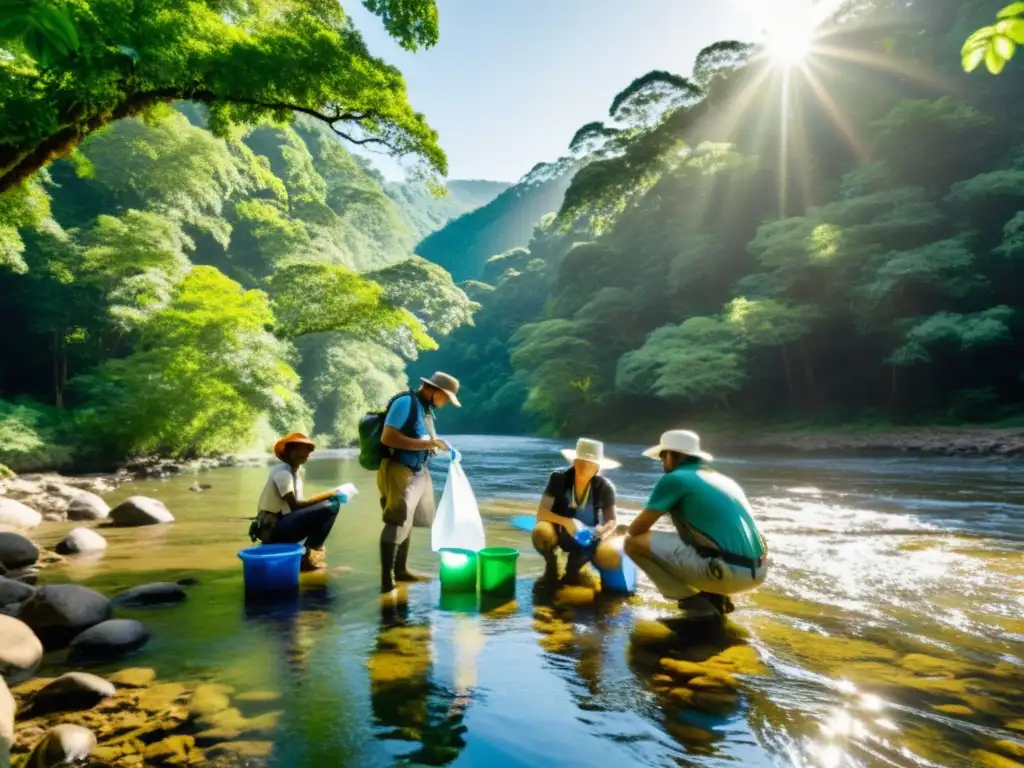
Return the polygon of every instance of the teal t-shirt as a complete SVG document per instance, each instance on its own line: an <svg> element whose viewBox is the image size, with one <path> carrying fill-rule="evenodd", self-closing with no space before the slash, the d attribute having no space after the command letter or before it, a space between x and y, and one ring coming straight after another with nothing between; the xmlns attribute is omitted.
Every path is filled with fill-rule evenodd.
<svg viewBox="0 0 1024 768"><path fill-rule="evenodd" d="M750 506L743 491L737 483L726 476L700 464L696 464L678 468L662 477L655 486L646 505L649 510L670 514L677 530L684 540L692 540L696 532L696 540L707 539L708 544L724 552L755 559L765 555L763 542L752 516Z"/></svg>

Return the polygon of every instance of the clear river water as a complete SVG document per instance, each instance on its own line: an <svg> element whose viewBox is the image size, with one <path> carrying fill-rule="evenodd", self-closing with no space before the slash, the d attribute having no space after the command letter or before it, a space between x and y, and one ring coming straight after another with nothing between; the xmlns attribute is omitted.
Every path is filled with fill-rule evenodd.
<svg viewBox="0 0 1024 768"><path fill-rule="evenodd" d="M279 693L281 713L269 765L302 768L317 766L624 766L1014 766L1012 751L1024 741L1024 492L1020 463L924 458L723 457L716 465L745 486L768 542L772 568L763 588L740 599L725 628L692 630L672 622L673 610L644 581L633 598L599 597L562 606L536 582L543 563L508 518L533 510L548 473L561 464L560 443L539 438L453 437L484 514L488 543L521 549L516 599L482 604L443 597L436 581L415 585L385 599L377 593L380 514L373 475L342 454L321 451L306 467L307 494L350 480L362 493L344 508L328 546L330 573L306 576L298 599L268 606L245 603L238 556L267 469L260 467L224 468L196 475L127 483L107 501L140 493L164 500L178 520L170 526L104 530L111 547L99 558L72 560L43 572L42 582L74 580L108 593L139 583L195 577L188 601L172 608L131 612L153 630L152 643L120 666L152 666L163 679L202 677L249 690ZM703 661L722 652L741 660L736 693L696 699L665 679L663 659ZM642 446L609 445L605 451L625 465L610 473L625 509L639 509L661 470L639 455ZM414 532L412 566L437 573L428 530ZM70 525L45 523L39 538L52 546ZM446 462L434 466L436 494L443 488ZM187 490L196 481L212 486L201 494Z"/></svg>

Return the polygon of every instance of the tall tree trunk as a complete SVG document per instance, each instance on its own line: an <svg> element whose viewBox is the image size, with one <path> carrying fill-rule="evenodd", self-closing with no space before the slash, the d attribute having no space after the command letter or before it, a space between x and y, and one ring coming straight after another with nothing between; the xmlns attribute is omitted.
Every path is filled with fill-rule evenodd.
<svg viewBox="0 0 1024 768"><path fill-rule="evenodd" d="M54 398L54 404L59 409L63 409L63 391L61 371L62 371L61 356L61 334L59 330L54 328L52 338L52 363Z"/></svg>
<svg viewBox="0 0 1024 768"><path fill-rule="evenodd" d="M808 400L813 409L819 407L821 403L820 395L816 381L816 377L811 356L805 341L801 339L800 344L800 355L803 367L805 380L808 392Z"/></svg>
<svg viewBox="0 0 1024 768"><path fill-rule="evenodd" d="M891 369L889 393L888 400L886 408L891 412L898 410L899 402L898 375L898 368L896 364L892 364Z"/></svg>
<svg viewBox="0 0 1024 768"><path fill-rule="evenodd" d="M781 346L781 352L784 364L788 393L792 396L794 392L794 388L792 378L792 372L787 347L784 343Z"/></svg>

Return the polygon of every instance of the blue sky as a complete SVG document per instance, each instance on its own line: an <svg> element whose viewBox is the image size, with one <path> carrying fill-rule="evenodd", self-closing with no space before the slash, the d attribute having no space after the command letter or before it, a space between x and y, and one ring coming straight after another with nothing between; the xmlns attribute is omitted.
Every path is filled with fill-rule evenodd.
<svg viewBox="0 0 1024 768"><path fill-rule="evenodd" d="M438 0L441 38L436 48L416 53L403 52L387 35L378 19L365 11L357 0L344 1L373 53L404 71L411 102L439 132L450 162L450 177L515 181L539 161L550 161L565 153L570 138L582 124L604 118L613 96L634 78L655 68L688 75L697 52L707 44L722 39L756 40L760 25L738 3L753 0ZM401 175L400 167L386 158L374 157L385 174L393 178Z"/></svg>

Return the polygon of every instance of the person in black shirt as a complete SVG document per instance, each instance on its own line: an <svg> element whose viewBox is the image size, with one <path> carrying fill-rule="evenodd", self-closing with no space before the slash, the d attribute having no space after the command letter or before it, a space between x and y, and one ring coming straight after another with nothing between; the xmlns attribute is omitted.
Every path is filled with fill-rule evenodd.
<svg viewBox="0 0 1024 768"><path fill-rule="evenodd" d="M563 583L569 585L579 584L581 568L594 557L603 539L607 539L616 528L615 489L612 483L598 473L603 469L612 469L621 465L603 457L603 443L581 437L575 451L567 449L561 452L572 464L568 469L552 472L543 493L537 513L537 523L533 530L533 544L545 560L545 579L552 581L558 579L557 550L561 549L569 555ZM577 535L588 528L591 535Z"/></svg>

